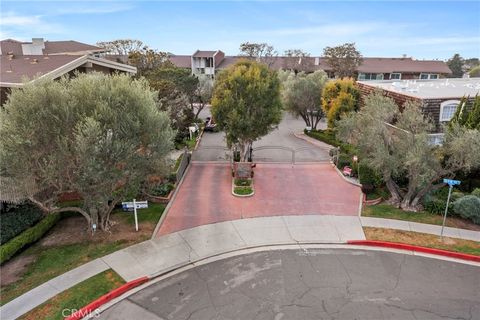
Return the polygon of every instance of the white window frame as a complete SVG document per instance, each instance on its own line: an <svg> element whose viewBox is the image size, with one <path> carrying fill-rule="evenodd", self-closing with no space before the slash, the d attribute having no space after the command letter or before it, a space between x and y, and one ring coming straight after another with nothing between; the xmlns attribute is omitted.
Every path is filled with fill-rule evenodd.
<svg viewBox="0 0 480 320"><path fill-rule="evenodd" d="M401 80L402 76L402 74L398 72L394 72L390 73L390 79L393 80ZM399 75L399 78L392 78L392 75Z"/></svg>
<svg viewBox="0 0 480 320"><path fill-rule="evenodd" d="M440 109L439 122L447 122L451 120L451 118L449 119L445 119L443 116L444 107L447 106L449 106L455 104L457 109L461 101L459 100L448 100L443 102L440 105ZM456 108L455 111L452 115L453 118L453 114L456 112Z"/></svg>
<svg viewBox="0 0 480 320"><path fill-rule="evenodd" d="M439 146L443 145L444 139L444 133L435 133L433 134L428 134L429 140L429 144L437 146Z"/></svg>
<svg viewBox="0 0 480 320"><path fill-rule="evenodd" d="M421 80L434 80L439 79L439 74L435 73L420 73L419 79ZM427 77L423 79L422 79L422 75L426 75ZM432 77L435 76L435 78Z"/></svg>

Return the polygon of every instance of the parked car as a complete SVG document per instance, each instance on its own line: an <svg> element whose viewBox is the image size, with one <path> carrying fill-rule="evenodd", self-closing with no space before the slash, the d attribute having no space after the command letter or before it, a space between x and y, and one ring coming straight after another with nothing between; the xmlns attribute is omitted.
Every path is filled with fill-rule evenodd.
<svg viewBox="0 0 480 320"><path fill-rule="evenodd" d="M205 126L204 131L211 132L217 132L216 124L213 119L213 117L207 117L205 122Z"/></svg>

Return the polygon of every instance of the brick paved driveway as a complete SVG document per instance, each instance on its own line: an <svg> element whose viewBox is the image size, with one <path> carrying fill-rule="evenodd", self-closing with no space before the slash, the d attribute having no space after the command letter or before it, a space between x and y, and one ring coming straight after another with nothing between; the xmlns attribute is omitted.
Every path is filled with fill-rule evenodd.
<svg viewBox="0 0 480 320"><path fill-rule="evenodd" d="M305 164L269 164L265 163L257 164L255 171L255 196L248 198L236 198L231 193L231 177L229 164L223 163L209 163L193 162L176 196L158 233L161 235L201 225L236 219L265 216L286 215L347 215L354 216L358 214L361 189L344 181L329 163Z"/></svg>

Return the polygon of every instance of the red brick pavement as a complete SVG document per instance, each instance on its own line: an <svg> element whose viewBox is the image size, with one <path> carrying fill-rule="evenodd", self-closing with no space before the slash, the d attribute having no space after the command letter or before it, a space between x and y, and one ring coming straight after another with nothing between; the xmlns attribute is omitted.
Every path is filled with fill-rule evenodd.
<svg viewBox="0 0 480 320"><path fill-rule="evenodd" d="M359 187L350 184L343 180L329 163L307 164L257 164L255 171L255 196L247 198L234 197L231 193L231 173L229 164L221 163L205 163L193 162L177 194L157 235L162 235L201 225L244 218L281 215L308 215L312 214L329 215L343 215L354 216L358 214L359 204L361 191Z"/></svg>

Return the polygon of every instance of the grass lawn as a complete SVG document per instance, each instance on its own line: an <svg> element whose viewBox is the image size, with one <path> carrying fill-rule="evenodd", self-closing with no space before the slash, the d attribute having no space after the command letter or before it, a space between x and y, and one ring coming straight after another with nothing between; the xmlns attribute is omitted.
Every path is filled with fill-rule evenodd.
<svg viewBox="0 0 480 320"><path fill-rule="evenodd" d="M363 206L362 216L392 219L409 221L430 224L437 225L441 225L443 220L443 216L424 211L414 212L404 211L388 204L381 203L373 206ZM474 230L480 230L480 226L474 224L466 220L455 217L447 216L446 226Z"/></svg>
<svg viewBox="0 0 480 320"><path fill-rule="evenodd" d="M443 242L440 237L440 236L414 232L381 228L363 227L367 240L377 240L402 243L445 250L476 255L480 255L480 243L478 242L454 238L444 237Z"/></svg>
<svg viewBox="0 0 480 320"><path fill-rule="evenodd" d="M134 229L134 217L133 213L116 210L112 215L112 219L117 222L112 228L112 234L104 232L92 238L80 232L83 225L66 225L65 229L59 226L46 236L56 239L65 239L61 236L67 233L79 234L77 243L62 244L60 240L53 245L45 246L38 242L12 259L18 259L29 257L34 257L34 261L26 266L19 280L1 287L0 306L43 283L85 263L134 244L149 239L165 208L164 204L149 203L149 208L137 210L140 228L138 234Z"/></svg>
<svg viewBox="0 0 480 320"><path fill-rule="evenodd" d="M63 319L62 312L66 316L71 314L70 309L80 309L94 300L125 283L123 279L111 269L92 277L61 293L24 315L19 319L27 320L46 319L50 320L57 319Z"/></svg>

